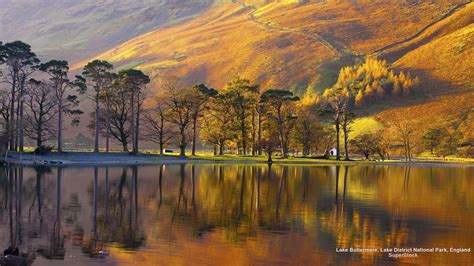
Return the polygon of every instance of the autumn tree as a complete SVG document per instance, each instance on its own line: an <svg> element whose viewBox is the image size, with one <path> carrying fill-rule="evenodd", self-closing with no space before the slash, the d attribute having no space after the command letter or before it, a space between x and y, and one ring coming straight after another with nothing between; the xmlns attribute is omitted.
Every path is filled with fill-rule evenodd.
<svg viewBox="0 0 474 266"><path fill-rule="evenodd" d="M231 104L227 102L229 99L220 95L216 95L216 96L210 99L210 107L203 119L202 128L200 134L201 138L206 142L215 146L215 152L216 154L218 149L218 155L223 155L223 151L227 142L228 142L236 137L236 134L234 130L234 126L235 122L233 119L235 119L234 115L230 112L228 112L228 106Z"/></svg>
<svg viewBox="0 0 474 266"><path fill-rule="evenodd" d="M429 150L432 155L434 155L436 150L440 145L443 137L443 133L441 129L435 128L430 128L432 129L428 129L422 137L422 142L423 146Z"/></svg>
<svg viewBox="0 0 474 266"><path fill-rule="evenodd" d="M186 148L188 144L187 132L192 120L193 106L193 95L190 90L185 87L181 82L178 77L171 76L161 78L159 84L159 88L163 93L162 98L167 110L165 120L177 127L179 134L179 140L180 156L185 156Z"/></svg>
<svg viewBox="0 0 474 266"><path fill-rule="evenodd" d="M365 159L367 159L368 160L371 154L375 153L377 148L375 144L374 135L369 133L365 133L357 136L353 139L351 140L351 144L355 152L364 155Z"/></svg>
<svg viewBox="0 0 474 266"><path fill-rule="evenodd" d="M317 112L314 107L310 106L305 106L303 105L298 108L299 109L298 116L292 136L296 143L298 145L302 148L303 156L309 156L311 152L312 148L314 148L318 142L322 141L323 129L322 125L320 124Z"/></svg>
<svg viewBox="0 0 474 266"><path fill-rule="evenodd" d="M207 108L210 97L214 97L218 94L216 90L212 88L208 88L205 84L197 84L192 87L191 94L195 97L192 97L192 118L193 122L192 135L192 155L196 155L196 142L197 134L198 120L203 111Z"/></svg>
<svg viewBox="0 0 474 266"><path fill-rule="evenodd" d="M145 109L144 113L143 120L145 126L144 131L144 135L148 141L150 141L159 144L160 150L160 154L163 155L164 150L164 146L171 140L173 135L171 130L165 119L167 111L165 108L165 105L161 97L157 96L158 97L154 97L153 102L149 107Z"/></svg>
<svg viewBox="0 0 474 266"><path fill-rule="evenodd" d="M96 59L92 61L85 65L82 74L85 78L88 86L92 87L94 91L95 115L94 119L95 123L94 132L95 141L94 144L94 152L99 152L99 115L100 107L99 109L100 99L100 95L107 87L110 81L109 77L110 71L113 67L111 64L106 61Z"/></svg>
<svg viewBox="0 0 474 266"><path fill-rule="evenodd" d="M344 122L347 130L347 118L346 116L349 112L350 97L350 93L347 89L339 88L326 89L323 95L327 103L330 107L334 113L333 118L334 125L336 134L336 159L340 161L340 137L341 123ZM347 151L347 145L345 145L346 149ZM344 132L347 133L347 131Z"/></svg>
<svg viewBox="0 0 474 266"><path fill-rule="evenodd" d="M235 120L238 124L236 125L240 133L240 148L242 149L242 153L245 155L247 154L248 128L248 118L251 113L251 107L254 103L256 101L254 95L258 93L259 89L259 85L250 85L250 81L239 77L234 77L226 86L221 96L228 98L230 103L229 110L235 115Z"/></svg>
<svg viewBox="0 0 474 266"><path fill-rule="evenodd" d="M404 150L404 157L406 161L412 161L413 151L415 147L417 139L416 133L416 125L413 116L409 111L397 109L392 114L388 122L394 129L397 139L402 145Z"/></svg>
<svg viewBox="0 0 474 266"><path fill-rule="evenodd" d="M293 95L293 93L287 90L278 90L270 89L261 94L261 102L267 105L267 110L272 113L275 118L277 122L280 145L282 150L283 158L288 158L288 140L289 142L288 133L290 128L291 122L294 121L295 117L289 108L289 104L295 101L299 101L298 97Z"/></svg>
<svg viewBox="0 0 474 266"><path fill-rule="evenodd" d="M391 128L383 128L374 133L373 134L373 139L375 147L375 149L381 160L390 159L391 145L392 147L393 139L393 132L389 129Z"/></svg>
<svg viewBox="0 0 474 266"><path fill-rule="evenodd" d="M39 69L51 77L49 79L52 84L53 91L57 105L57 149L60 154L63 150L63 114L72 117L72 124L75 125L79 122L79 117L83 112L77 108L79 101L77 94L83 94L86 89L84 85L85 81L82 77L76 75L76 80L72 81L68 78L69 67L67 61L59 60L51 60L40 65Z"/></svg>

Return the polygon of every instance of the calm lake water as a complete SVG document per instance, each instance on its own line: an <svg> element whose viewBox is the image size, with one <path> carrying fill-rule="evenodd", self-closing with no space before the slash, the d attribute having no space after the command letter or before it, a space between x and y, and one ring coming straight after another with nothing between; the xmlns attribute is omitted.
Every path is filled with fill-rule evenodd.
<svg viewBox="0 0 474 266"><path fill-rule="evenodd" d="M0 168L0 246L4 249L12 244L19 247L22 254L35 265L56 265L131 264L142 265L207 264L230 265L265 264L297 264L301 265L330 264L391 264L402 263L454 265L473 265L474 258L474 167L460 166L292 166L187 164L156 166L93 168ZM418 258L392 258L386 253L375 252L353 253L337 253L336 248L471 248L471 253L417 253Z"/></svg>

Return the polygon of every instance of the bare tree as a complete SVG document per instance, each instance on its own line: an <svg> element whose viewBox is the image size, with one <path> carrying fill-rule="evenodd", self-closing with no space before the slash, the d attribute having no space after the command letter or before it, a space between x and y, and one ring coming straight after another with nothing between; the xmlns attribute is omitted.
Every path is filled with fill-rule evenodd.
<svg viewBox="0 0 474 266"><path fill-rule="evenodd" d="M36 141L36 147L43 145L43 142L50 139L56 135L56 131L53 123L57 114L57 102L55 98L53 89L51 85L44 81L38 81L33 79L28 82L26 98L26 105L28 109L28 112L25 118L27 125L25 129L25 134L30 138Z"/></svg>
<svg viewBox="0 0 474 266"><path fill-rule="evenodd" d="M174 76L170 76L160 79L159 86L163 94L164 103L167 110L165 120L177 126L180 137L179 144L180 152L180 156L185 156L185 152L188 142L187 131L192 119L193 107L193 96L188 89L183 86L178 78Z"/></svg>
<svg viewBox="0 0 474 266"><path fill-rule="evenodd" d="M172 133L169 127L166 127L166 122L165 118L166 114L166 110L163 103L161 98L156 97L153 106L152 106L144 111L143 116L144 124L145 126L143 135L146 137L146 140L159 144L160 150L160 154L163 155L164 151L164 146L169 143L172 138Z"/></svg>
<svg viewBox="0 0 474 266"><path fill-rule="evenodd" d="M413 116L409 111L410 110L406 110L396 109L390 117L389 123L395 130L398 141L400 141L403 146L404 150L404 157L406 161L412 161L413 151L415 147L416 135L416 127Z"/></svg>

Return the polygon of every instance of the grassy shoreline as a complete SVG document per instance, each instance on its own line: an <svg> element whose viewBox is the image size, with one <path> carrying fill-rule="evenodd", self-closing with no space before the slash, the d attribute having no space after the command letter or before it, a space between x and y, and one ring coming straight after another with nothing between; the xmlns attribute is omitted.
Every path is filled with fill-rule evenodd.
<svg viewBox="0 0 474 266"><path fill-rule="evenodd" d="M36 155L32 153L28 153L10 152L1 158L2 162L7 164L26 165L80 165L84 166L91 165L136 165L159 164L194 163L221 163L244 164L267 164L267 156L262 156L220 155L216 156L208 153L199 153L195 156L180 157L176 154L162 155L154 153L148 153L132 154L116 152L105 153L83 152L66 152L62 154L52 153L45 155ZM273 164L291 164L314 165L356 165L360 164L371 165L465 165L474 166L474 159L456 158L451 158L445 159L430 157L421 157L414 161L410 162L406 162L398 158L384 161L378 160L365 160L358 158L350 161L301 157L292 157L285 159L277 157L273 157Z"/></svg>

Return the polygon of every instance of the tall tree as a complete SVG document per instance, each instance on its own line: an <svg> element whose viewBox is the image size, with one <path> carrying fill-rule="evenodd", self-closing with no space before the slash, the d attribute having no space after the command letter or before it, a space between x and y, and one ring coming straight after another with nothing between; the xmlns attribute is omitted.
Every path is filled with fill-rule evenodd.
<svg viewBox="0 0 474 266"><path fill-rule="evenodd" d="M212 88L208 88L205 84L197 84L192 87L192 93L194 96L192 99L192 118L193 122L192 135L192 155L196 155L196 150L197 128L197 123L200 116L204 110L205 110L209 103L209 99L216 96L218 94L216 90Z"/></svg>
<svg viewBox="0 0 474 266"><path fill-rule="evenodd" d="M388 122L395 130L396 135L398 139L401 143L404 149L404 157L407 162L412 160L413 153L416 143L416 127L414 119L413 114L408 111L400 110L395 110L391 116Z"/></svg>
<svg viewBox="0 0 474 266"><path fill-rule="evenodd" d="M443 138L443 134L442 129L436 128L430 128L432 129L428 129L422 137L422 142L425 148L429 149L431 154L434 155L435 153L435 149L438 148L441 144Z"/></svg>
<svg viewBox="0 0 474 266"><path fill-rule="evenodd" d="M18 144L20 151L23 151L24 145L24 99L25 87L27 79L35 70L39 60L31 50L31 46L21 41L15 41L1 46L2 53L0 61L2 61L8 66L5 75L5 81L11 85L10 108L9 122L7 126L8 128L10 143L10 151L16 150ZM18 134L18 142L16 142L16 134Z"/></svg>
<svg viewBox="0 0 474 266"><path fill-rule="evenodd" d="M228 111L229 103L227 102L228 98L217 95L211 99L211 103L210 108L203 120L203 125L201 133L201 137L208 143L212 144L216 147L215 154L218 148L218 155L223 155L223 153L226 143L234 138L236 134L233 129L233 124L235 123L235 119L232 113Z"/></svg>
<svg viewBox="0 0 474 266"><path fill-rule="evenodd" d="M110 71L113 67L109 62L97 59L90 62L85 66L82 74L85 78L88 86L90 86L94 89L95 95L94 94L95 110L95 133L94 152L99 152L99 115L100 107L99 109L100 98L100 94L105 90L108 85Z"/></svg>
<svg viewBox="0 0 474 266"><path fill-rule="evenodd" d="M59 153L63 153L63 115L71 116L73 126L79 122L79 117L83 112L77 108L79 101L77 94L83 94L86 90L85 81L81 76L76 76L76 80L73 81L69 80L68 75L69 69L68 62L63 60L51 60L40 65L39 69L49 75L57 104L57 112L58 116L57 121L57 149Z"/></svg>
<svg viewBox="0 0 474 266"><path fill-rule="evenodd" d="M46 82L32 79L28 81L26 93L26 104L28 111L25 120L27 122L27 126L25 129L25 134L30 138L36 141L36 146L39 147L44 144L43 142L50 139L56 135L56 131L53 124L57 113L57 103L52 86Z"/></svg>
<svg viewBox="0 0 474 266"><path fill-rule="evenodd" d="M291 102L298 101L299 97L293 95L293 93L287 90L278 90L270 89L261 94L261 102L266 103L269 110L273 113L276 118L277 123L281 149L282 149L283 158L288 158L288 141L287 134L285 134L288 130L290 121L294 120L294 116L290 110L288 110L288 106Z"/></svg>
<svg viewBox="0 0 474 266"><path fill-rule="evenodd" d="M147 140L159 144L160 150L160 154L163 155L164 151L164 147L172 138L172 133L169 127L166 127L165 117L167 112L164 105L163 100L159 97L155 97L153 104L149 108L145 109L143 119L145 123L145 130L144 134Z"/></svg>
<svg viewBox="0 0 474 266"><path fill-rule="evenodd" d="M309 156L313 147L319 142L321 142L322 137L323 133L323 128L321 125L317 116L316 110L312 110L311 106L299 106L298 118L296 122L295 129L293 132L293 137L298 145L301 147L303 152L303 156Z"/></svg>
<svg viewBox="0 0 474 266"><path fill-rule="evenodd" d="M102 91L101 95L101 99L104 103L105 107L105 128L106 148L106 152L110 152L110 146L111 124L110 119L111 108L110 104L111 98L115 92L118 88L118 74L114 73L107 72L105 76L105 85L103 90Z"/></svg>
<svg viewBox="0 0 474 266"><path fill-rule="evenodd" d="M259 85L250 85L250 81L239 77L235 77L228 83L223 93L223 97L230 99L230 109L233 113L235 117L238 122L238 126L240 133L240 144L243 154L246 155L247 151L247 138L248 140L247 132L248 126L247 119L251 113L250 110L255 101L254 95L259 92Z"/></svg>
<svg viewBox="0 0 474 266"><path fill-rule="evenodd" d="M131 120L131 124L132 150L133 153L138 153L138 134L140 107L140 95L142 94L146 84L150 83L150 78L141 71L133 69L126 69L128 70L123 70L118 73L120 86L130 91Z"/></svg>
<svg viewBox="0 0 474 266"><path fill-rule="evenodd" d="M164 103L167 109L166 120L177 127L179 134L179 140L180 156L185 156L185 153L188 142L187 131L191 123L193 110L193 94L181 84L181 82L177 76L168 76L161 79L159 83L159 87L163 94Z"/></svg>
<svg viewBox="0 0 474 266"><path fill-rule="evenodd" d="M335 128L336 136L336 159L340 161L340 132L342 119L344 115L347 110L347 106L349 102L349 94L347 90L342 88L333 88L325 91L323 96L324 96L327 102L333 111L334 113L333 119Z"/></svg>
<svg viewBox="0 0 474 266"><path fill-rule="evenodd" d="M130 136L131 126L130 119L131 121L130 91L123 87L119 86L117 81L115 85L108 89L104 99L106 102L105 106L101 106L106 110L100 111L99 123L100 121L99 129L106 138L112 137L122 144L122 151L129 152L128 144ZM90 128L94 128L95 121L91 121Z"/></svg>

